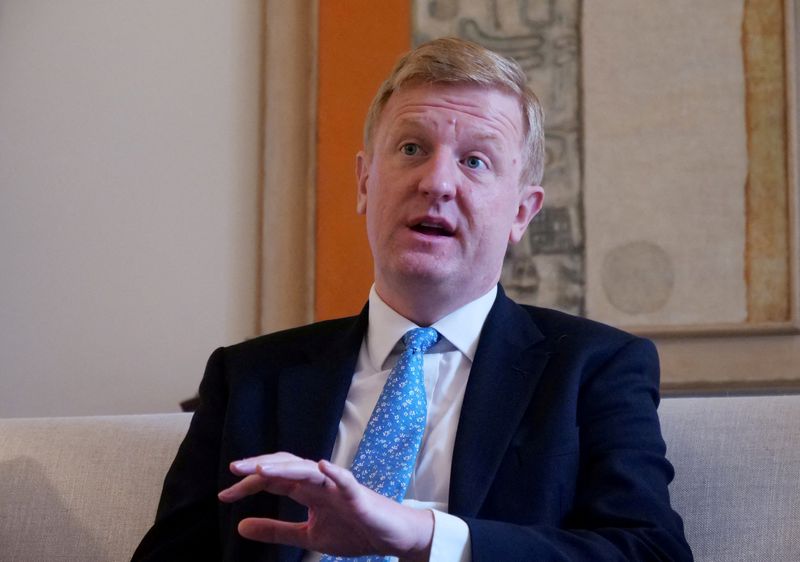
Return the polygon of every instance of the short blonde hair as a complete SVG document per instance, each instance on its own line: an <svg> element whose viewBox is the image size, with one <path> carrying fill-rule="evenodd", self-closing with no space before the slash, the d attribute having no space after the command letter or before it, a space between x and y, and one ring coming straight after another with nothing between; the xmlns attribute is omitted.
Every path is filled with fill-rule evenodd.
<svg viewBox="0 0 800 562"><path fill-rule="evenodd" d="M544 148L543 111L536 95L527 85L525 75L519 64L475 43L453 37L435 39L425 43L407 53L398 61L387 79L382 83L370 105L364 127L364 144L366 149L370 150L375 127L386 104L393 93L406 85L423 83L468 84L505 90L517 96L520 101L525 132L523 147L526 156L521 178L524 185L537 185L541 183L544 167Z"/></svg>

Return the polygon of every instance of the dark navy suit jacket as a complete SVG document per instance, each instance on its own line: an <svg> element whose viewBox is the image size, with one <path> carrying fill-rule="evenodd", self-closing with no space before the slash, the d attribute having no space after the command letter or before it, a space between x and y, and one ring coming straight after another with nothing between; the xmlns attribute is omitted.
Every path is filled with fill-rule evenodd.
<svg viewBox="0 0 800 562"><path fill-rule="evenodd" d="M667 460L656 411L658 400L658 362L653 343L597 323L545 309L517 305L500 290L484 326L468 381L454 447L448 512L463 518L469 526L473 561L628 560L692 560L680 517L671 509L667 489L674 472ZM367 321L366 310L356 317L327 321L262 337L213 352L200 388L201 403L166 479L155 523L134 556L134 560L299 561L303 552L293 547L255 543L241 538L235 528L247 515L305 521L306 509L286 498L260 494L230 505L220 503L215 494L236 480L227 467L232 460L283 450L310 459L330 458Z"/></svg>

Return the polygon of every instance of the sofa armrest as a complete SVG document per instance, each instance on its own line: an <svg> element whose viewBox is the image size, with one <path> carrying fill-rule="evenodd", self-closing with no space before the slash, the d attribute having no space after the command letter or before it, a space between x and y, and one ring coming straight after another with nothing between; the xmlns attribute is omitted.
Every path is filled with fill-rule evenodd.
<svg viewBox="0 0 800 562"><path fill-rule="evenodd" d="M155 415L56 418L0 419L0 495L3 499L0 511L0 542L4 559L19 561L64 560L101 561L129 560L136 546L153 521L164 476L188 427L190 414L159 414Z"/></svg>

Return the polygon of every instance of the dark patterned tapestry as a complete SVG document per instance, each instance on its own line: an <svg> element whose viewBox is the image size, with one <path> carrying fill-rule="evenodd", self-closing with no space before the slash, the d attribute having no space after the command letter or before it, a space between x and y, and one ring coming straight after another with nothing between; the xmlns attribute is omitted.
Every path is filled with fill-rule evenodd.
<svg viewBox="0 0 800 562"><path fill-rule="evenodd" d="M585 313L581 154L582 138L580 111L580 55L578 31L580 0L519 1L443 0L417 0L415 4L414 35L415 44L440 36L457 36L474 41L518 61L528 75L530 83L546 110L545 126L547 162L545 176L546 206L531 225L524 240L520 244L510 247L503 267L502 282L508 293L519 302L551 307L577 314Z"/></svg>

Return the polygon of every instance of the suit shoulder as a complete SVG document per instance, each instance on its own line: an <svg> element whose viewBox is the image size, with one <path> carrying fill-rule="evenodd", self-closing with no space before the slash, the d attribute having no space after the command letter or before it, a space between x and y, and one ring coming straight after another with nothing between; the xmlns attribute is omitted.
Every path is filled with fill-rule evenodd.
<svg viewBox="0 0 800 562"><path fill-rule="evenodd" d="M355 331L360 334L364 331L360 326L361 316L347 317L317 322L266 334L226 347L227 352L240 354L261 353L272 350L278 351L282 354L291 354L296 351L321 350L337 344L347 338L353 336Z"/></svg>
<svg viewBox="0 0 800 562"><path fill-rule="evenodd" d="M572 339L577 343L588 342L603 342L610 347L621 347L633 341L650 341L615 327L593 320L552 309L528 305L519 304L546 337L557 340Z"/></svg>
<svg viewBox="0 0 800 562"><path fill-rule="evenodd" d="M620 365L625 365L625 370L638 373L647 373L657 389L659 374L659 362L657 349L651 340L631 334L623 330L592 320L555 310L525 305L520 305L540 330L546 339L548 348L554 355L571 364L581 365L580 371L582 380L588 380L600 374L617 373Z"/></svg>

